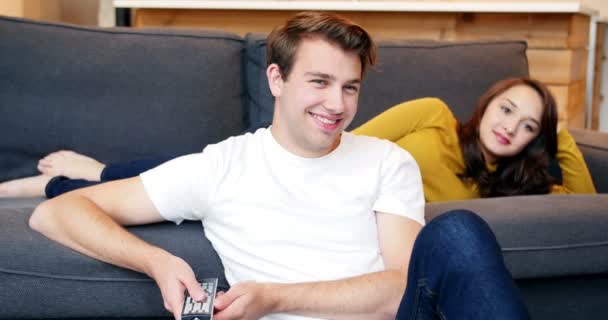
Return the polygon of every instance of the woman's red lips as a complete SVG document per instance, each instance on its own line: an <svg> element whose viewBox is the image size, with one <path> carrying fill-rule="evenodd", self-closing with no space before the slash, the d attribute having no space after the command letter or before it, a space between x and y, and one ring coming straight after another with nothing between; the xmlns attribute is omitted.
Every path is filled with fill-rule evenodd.
<svg viewBox="0 0 608 320"><path fill-rule="evenodd" d="M494 132L495 135L499 143L504 145L508 145L510 144L510 140L505 136L497 132Z"/></svg>

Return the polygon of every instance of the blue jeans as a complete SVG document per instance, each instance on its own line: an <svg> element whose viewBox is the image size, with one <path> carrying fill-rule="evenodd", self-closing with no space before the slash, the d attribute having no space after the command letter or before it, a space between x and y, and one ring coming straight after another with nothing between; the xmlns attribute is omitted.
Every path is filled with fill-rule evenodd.
<svg viewBox="0 0 608 320"><path fill-rule="evenodd" d="M482 319L504 320L529 319L527 311L511 276L504 264L501 251L494 235L485 221L473 213L465 210L456 210L440 215L427 224L416 239L408 272L407 288L399 307L396 319L401 320L452 319L465 319L469 320Z"/></svg>
<svg viewBox="0 0 608 320"><path fill-rule="evenodd" d="M62 176L58 176L51 179L47 184L45 188L45 193L47 198L52 198L73 190L95 185L105 182L133 177L155 167L178 156L175 155L166 155L150 158L140 159L132 161L126 162L107 164L100 176L100 181L92 181L80 179L72 179Z"/></svg>

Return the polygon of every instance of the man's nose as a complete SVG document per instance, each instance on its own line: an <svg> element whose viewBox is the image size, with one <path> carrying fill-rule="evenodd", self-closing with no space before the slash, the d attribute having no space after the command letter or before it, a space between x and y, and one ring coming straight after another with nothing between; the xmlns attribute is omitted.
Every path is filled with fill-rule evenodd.
<svg viewBox="0 0 608 320"><path fill-rule="evenodd" d="M344 102L344 97L343 93L341 89L333 89L329 91L326 101L325 106L325 107L328 111L329 112L333 114L339 114L343 112L345 103Z"/></svg>

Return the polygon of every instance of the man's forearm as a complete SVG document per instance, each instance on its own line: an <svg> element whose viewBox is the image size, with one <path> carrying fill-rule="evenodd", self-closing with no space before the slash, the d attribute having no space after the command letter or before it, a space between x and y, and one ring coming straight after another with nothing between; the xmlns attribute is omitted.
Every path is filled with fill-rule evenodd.
<svg viewBox="0 0 608 320"><path fill-rule="evenodd" d="M35 210L30 219L30 227L42 233L49 238L75 250L97 259L122 267L145 273L151 276L148 262L159 258L168 253L159 248L151 246L127 231L108 216L97 206L91 201L81 196L72 194L43 203Z"/></svg>
<svg viewBox="0 0 608 320"><path fill-rule="evenodd" d="M276 312L297 314L335 319L394 319L397 310L406 287L406 277L403 272L396 270L388 270L340 280L309 283L289 284L283 284L273 285L269 287L275 302Z"/></svg>

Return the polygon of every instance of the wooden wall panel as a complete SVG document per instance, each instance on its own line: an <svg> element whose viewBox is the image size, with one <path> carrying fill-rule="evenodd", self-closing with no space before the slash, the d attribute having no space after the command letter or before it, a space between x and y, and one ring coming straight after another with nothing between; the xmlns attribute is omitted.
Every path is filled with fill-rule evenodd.
<svg viewBox="0 0 608 320"><path fill-rule="evenodd" d="M584 47L588 41L588 28L589 18L581 15L563 14L548 14L528 13L524 14L506 13L464 13L457 22L456 30L457 40L492 39L522 39L526 40L530 48L552 48L556 49Z"/></svg>
<svg viewBox="0 0 608 320"><path fill-rule="evenodd" d="M549 89L553 94L557 102L560 122L567 123L568 127L583 128L585 125L585 81L583 80L567 85L548 85Z"/></svg>
<svg viewBox="0 0 608 320"><path fill-rule="evenodd" d="M527 55L529 62L529 68L531 76L548 84L567 84L585 79L586 74L588 50L580 48L572 50L568 49L527 49Z"/></svg>
<svg viewBox="0 0 608 320"><path fill-rule="evenodd" d="M340 14L354 20L367 30L375 39L423 39L444 40L454 38L454 32L457 18L459 14L453 13L415 13L393 12L340 12Z"/></svg>
<svg viewBox="0 0 608 320"><path fill-rule="evenodd" d="M590 128L593 130L599 130L600 116L600 108L605 97L602 94L602 85L605 80L603 77L603 64L606 60L606 53L604 50L604 43L606 28L605 22L598 25L594 69L594 73L593 94L591 112L591 119Z"/></svg>
<svg viewBox="0 0 608 320"><path fill-rule="evenodd" d="M436 13L412 12L340 12L340 14L356 21L369 31L375 39L399 38L445 40L502 40L509 39L526 40L528 44L527 56L529 60L531 76L549 84L557 99L562 119L571 127L585 127L585 93L587 50L590 18L581 14L557 13L548 14L538 13ZM268 32L294 14L294 11L269 10L199 10L137 9L134 16L134 25L140 27L195 27L226 30L242 35L248 32Z"/></svg>
<svg viewBox="0 0 608 320"><path fill-rule="evenodd" d="M228 31L243 35L249 32L269 32L276 26L282 23L289 17L293 16L296 12L279 10L266 10L262 12L253 10L202 10L138 9L135 14L134 27L191 27L217 29ZM396 39L401 38L424 39L438 39L452 38L457 14L449 13L413 13L385 12L347 12L340 12L340 14L355 21L365 28L374 37L378 39Z"/></svg>

